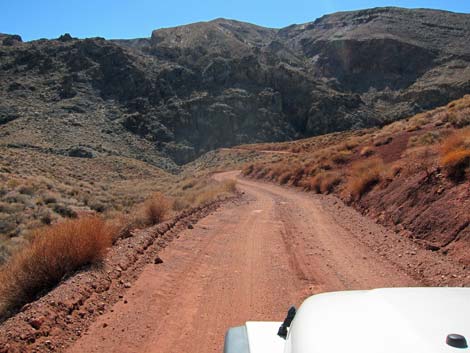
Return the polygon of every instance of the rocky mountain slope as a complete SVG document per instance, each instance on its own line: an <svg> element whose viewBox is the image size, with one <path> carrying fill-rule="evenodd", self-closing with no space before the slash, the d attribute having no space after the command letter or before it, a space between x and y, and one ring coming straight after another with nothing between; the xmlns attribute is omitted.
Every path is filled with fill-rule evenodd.
<svg viewBox="0 0 470 353"><path fill-rule="evenodd" d="M280 29L271 29L235 21L222 19L173 28L155 30L149 38L129 40L76 39L66 34L55 40L38 40L24 43L18 36L0 35L0 143L11 148L25 148L47 153L81 157L112 156L116 155L138 159L171 171L214 148L254 142L289 140L336 131L380 125L448 102L470 92L470 20L470 15L431 10L409 10L397 8L378 8L325 16L313 22Z"/></svg>

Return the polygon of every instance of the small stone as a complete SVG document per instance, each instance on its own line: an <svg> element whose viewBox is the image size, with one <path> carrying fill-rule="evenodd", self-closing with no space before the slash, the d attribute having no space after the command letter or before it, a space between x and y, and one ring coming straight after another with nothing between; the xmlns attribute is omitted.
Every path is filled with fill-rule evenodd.
<svg viewBox="0 0 470 353"><path fill-rule="evenodd" d="M29 323L33 328L38 329L40 328L43 323L44 323L45 319L44 317L39 317L37 318L32 318L29 322Z"/></svg>
<svg viewBox="0 0 470 353"><path fill-rule="evenodd" d="M192 224L189 224L188 227L188 229L193 229L194 228Z"/></svg>
<svg viewBox="0 0 470 353"><path fill-rule="evenodd" d="M159 264L163 263L163 260L159 257L157 256L154 261L155 264Z"/></svg>
<svg viewBox="0 0 470 353"><path fill-rule="evenodd" d="M103 328L105 328L109 325L107 323L103 323Z"/></svg>
<svg viewBox="0 0 470 353"><path fill-rule="evenodd" d="M126 288L130 288L131 287L131 283L130 282L126 282L125 284L124 282L124 287Z"/></svg>

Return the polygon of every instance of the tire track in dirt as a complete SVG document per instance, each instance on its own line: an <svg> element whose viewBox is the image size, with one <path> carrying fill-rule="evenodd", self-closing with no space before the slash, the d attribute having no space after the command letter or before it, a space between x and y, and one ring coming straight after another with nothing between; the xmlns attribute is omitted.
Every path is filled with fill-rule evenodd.
<svg viewBox="0 0 470 353"><path fill-rule="evenodd" d="M187 352L192 353L221 352L225 330L231 326L241 325L248 320L281 320L290 304L298 305L309 295L325 291L347 289L363 289L392 286L417 286L423 283L434 284L469 285L470 279L468 271L429 251L421 257L421 250L413 250L414 255L402 255L404 249L412 249L412 242L402 239L349 208L336 205L337 199L309 194L269 184L239 178L238 188L245 193L243 200L223 206L217 211L199 221L192 229L184 230L160 255L164 262L159 265L147 265L140 276L121 300L95 322L85 334L67 352L132 352L163 353ZM424 265L438 267L447 273L455 273L454 281L440 283L429 273L428 278L408 266L417 256ZM217 179L237 178L237 172L216 174Z"/></svg>

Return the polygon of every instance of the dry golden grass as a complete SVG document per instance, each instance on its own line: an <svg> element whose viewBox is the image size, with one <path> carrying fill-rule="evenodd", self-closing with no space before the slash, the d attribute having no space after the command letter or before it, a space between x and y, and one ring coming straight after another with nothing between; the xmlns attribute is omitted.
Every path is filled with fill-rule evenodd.
<svg viewBox="0 0 470 353"><path fill-rule="evenodd" d="M440 148L442 154L444 155L451 152L458 150L465 149L470 149L470 128L465 128L467 129L458 130L452 134L442 141Z"/></svg>
<svg viewBox="0 0 470 353"><path fill-rule="evenodd" d="M447 105L447 110L444 114L443 121L449 123L453 126L457 128L461 128L470 125L470 95L465 95L462 99L452 102Z"/></svg>
<svg viewBox="0 0 470 353"><path fill-rule="evenodd" d="M52 226L48 226L35 231L30 244L12 256L0 270L0 318L24 304L33 300L39 295L57 285L65 276L69 275L87 265L100 263L103 259L107 248L112 244L112 229L101 219L97 217L90 217L65 221Z"/></svg>
<svg viewBox="0 0 470 353"><path fill-rule="evenodd" d="M360 156L364 157L368 157L372 156L375 152L373 148L370 146L364 146L360 151Z"/></svg>
<svg viewBox="0 0 470 353"><path fill-rule="evenodd" d="M233 195L236 191L236 181L232 180L229 180L221 182L217 182L209 178L202 178L197 180L196 180L192 187L187 189L182 192L175 192L174 194L172 208L175 211L181 211L193 207L197 207L213 201Z"/></svg>
<svg viewBox="0 0 470 353"><path fill-rule="evenodd" d="M331 156L331 159L334 163L339 164L344 164L348 162L352 155L352 152L349 150L342 150L335 153Z"/></svg>
<svg viewBox="0 0 470 353"><path fill-rule="evenodd" d="M359 161L353 164L351 170L351 174L352 174L347 183L347 189L350 193L354 199L358 200L376 184L381 180L381 177L385 169L382 160L379 158L371 158L371 159Z"/></svg>
<svg viewBox="0 0 470 353"><path fill-rule="evenodd" d="M318 193L331 193L337 185L341 183L342 179L341 174L337 172L326 172L322 171L313 177L309 178L301 183L305 189L314 191Z"/></svg>
<svg viewBox="0 0 470 353"><path fill-rule="evenodd" d="M222 190L228 193L234 193L237 191L236 184L237 186L237 182L234 180L227 180L229 181L224 181L222 184Z"/></svg>
<svg viewBox="0 0 470 353"><path fill-rule="evenodd" d="M441 159L441 165L446 172L447 176L452 179L456 181L460 181L465 178L466 174L470 172L470 150L465 150L461 150L451 151L444 155Z"/></svg>
<svg viewBox="0 0 470 353"><path fill-rule="evenodd" d="M171 207L170 201L161 193L157 192L144 202L142 206L142 213L143 221L144 225L154 225L162 222L168 214Z"/></svg>
<svg viewBox="0 0 470 353"><path fill-rule="evenodd" d="M463 179L470 170L470 127L465 129L461 130L454 133L443 140L440 147L441 155L440 163L442 167L446 172L447 176L455 181L459 181Z"/></svg>

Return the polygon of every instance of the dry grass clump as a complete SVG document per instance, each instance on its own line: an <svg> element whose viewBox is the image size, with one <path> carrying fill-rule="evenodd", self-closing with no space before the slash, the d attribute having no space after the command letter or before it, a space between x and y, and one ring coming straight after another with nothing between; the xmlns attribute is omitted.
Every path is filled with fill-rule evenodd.
<svg viewBox="0 0 470 353"><path fill-rule="evenodd" d="M360 156L364 157L368 157L372 156L375 152L373 148L370 146L364 146L360 151Z"/></svg>
<svg viewBox="0 0 470 353"><path fill-rule="evenodd" d="M378 139L374 142L374 146L378 147L381 146L386 145L392 142L393 138L392 136L387 136L389 137L386 137Z"/></svg>
<svg viewBox="0 0 470 353"><path fill-rule="evenodd" d="M248 176L252 174L254 170L255 167L254 164L246 164L242 169L241 174L245 176Z"/></svg>
<svg viewBox="0 0 470 353"><path fill-rule="evenodd" d="M142 207L142 211L143 221L144 225L154 225L162 222L168 214L171 207L171 203L161 192L155 193L143 203Z"/></svg>
<svg viewBox="0 0 470 353"><path fill-rule="evenodd" d="M380 158L373 158L367 160L359 161L352 165L351 172L351 176L348 181L347 185L347 189L350 193L354 199L358 200L376 184L380 181L383 173L385 169L383 162Z"/></svg>
<svg viewBox="0 0 470 353"><path fill-rule="evenodd" d="M112 244L112 232L110 227L101 219L97 217L89 217L75 220L69 220L50 226L44 227L34 232L30 244L14 254L0 270L0 317L6 316L7 314L28 302L34 300L37 296L54 287L66 276L87 265L100 263L103 259L107 248Z"/></svg>
<svg viewBox="0 0 470 353"><path fill-rule="evenodd" d="M449 111L444 121L448 122L453 126L457 128L461 128L470 125L470 108L464 108L466 109Z"/></svg>
<svg viewBox="0 0 470 353"><path fill-rule="evenodd" d="M318 193L329 193L333 192L334 188L341 183L342 179L341 174L336 172L319 172L318 174L310 178L303 182L304 187L308 190L312 190Z"/></svg>
<svg viewBox="0 0 470 353"><path fill-rule="evenodd" d="M446 172L448 177L456 181L464 180L466 174L470 171L470 150L458 150L449 153L442 157L441 162L442 166Z"/></svg>
<svg viewBox="0 0 470 353"><path fill-rule="evenodd" d="M470 149L470 127L465 129L459 130L455 132L442 141L440 148L442 154L446 154L457 150L466 149Z"/></svg>
<svg viewBox="0 0 470 353"><path fill-rule="evenodd" d="M462 180L470 169L470 127L456 132L442 141L440 151L441 149L441 158L440 162L443 169L445 170L448 177L456 181Z"/></svg>
<svg viewBox="0 0 470 353"><path fill-rule="evenodd" d="M221 189L226 192L229 193L234 193L237 191L236 184L237 186L237 182L234 180L227 180L222 183L222 185Z"/></svg>
<svg viewBox="0 0 470 353"><path fill-rule="evenodd" d="M174 196L172 208L175 211L181 211L193 207L197 207L216 200L233 195L236 191L236 180L229 180L221 182L218 182L209 178L200 178L192 188L176 194Z"/></svg>
<svg viewBox="0 0 470 353"><path fill-rule="evenodd" d="M441 133L438 131L430 131L423 134L417 136L413 136L409 139L408 146L409 147L423 146L432 145L438 143L442 138Z"/></svg>
<svg viewBox="0 0 470 353"><path fill-rule="evenodd" d="M457 128L461 128L470 125L470 95L465 95L462 99L452 102L447 105L447 110L443 119L443 122L448 122L453 126Z"/></svg>
<svg viewBox="0 0 470 353"><path fill-rule="evenodd" d="M352 155L352 152L349 150L342 150L335 153L331 156L331 159L334 163L339 164L344 164L348 162Z"/></svg>

